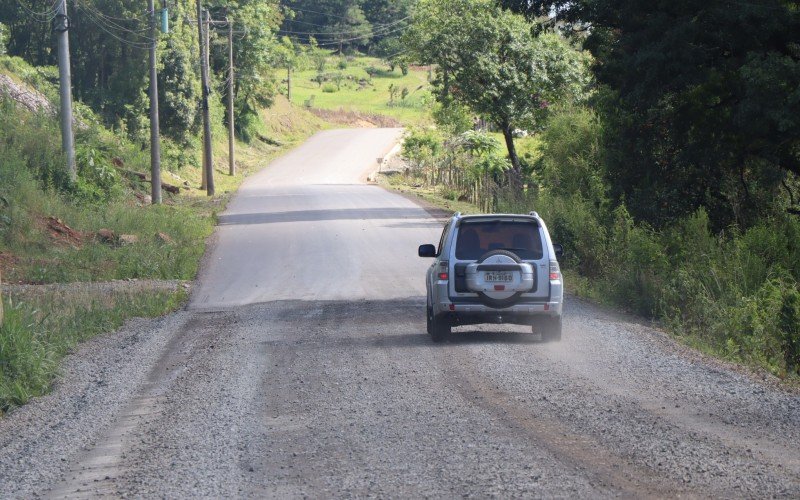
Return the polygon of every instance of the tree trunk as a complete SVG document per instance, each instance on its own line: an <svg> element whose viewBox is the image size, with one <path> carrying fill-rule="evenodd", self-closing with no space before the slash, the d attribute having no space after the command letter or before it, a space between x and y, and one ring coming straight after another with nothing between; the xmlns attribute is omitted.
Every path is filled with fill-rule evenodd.
<svg viewBox="0 0 800 500"><path fill-rule="evenodd" d="M287 68L287 99L291 104L291 68Z"/></svg>
<svg viewBox="0 0 800 500"><path fill-rule="evenodd" d="M513 139L513 133L510 124L505 123L500 126L503 133L509 156L509 158L512 164L512 168L509 174L509 182L515 193L521 193L523 188L521 166L516 150Z"/></svg>

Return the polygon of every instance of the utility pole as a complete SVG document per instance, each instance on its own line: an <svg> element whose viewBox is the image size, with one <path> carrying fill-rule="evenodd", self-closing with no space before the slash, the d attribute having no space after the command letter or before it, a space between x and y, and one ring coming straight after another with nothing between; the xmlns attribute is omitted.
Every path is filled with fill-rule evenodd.
<svg viewBox="0 0 800 500"><path fill-rule="evenodd" d="M202 103L203 125L203 143L204 170L206 177L206 187L208 196L214 196L213 165L212 159L211 128L209 110L209 95L210 93L208 67L208 57L206 49L206 40L204 37L204 25L208 21L203 18L202 0L196 0L201 66Z"/></svg>
<svg viewBox="0 0 800 500"><path fill-rule="evenodd" d="M160 147L158 105L158 94L156 60L157 33L154 0L148 0L148 7L151 19L150 28L151 44L149 58L150 88L149 86L150 108L151 155L151 204L158 204L162 203L161 184Z"/></svg>
<svg viewBox="0 0 800 500"><path fill-rule="evenodd" d="M291 63L290 63L287 68L287 99L291 104Z"/></svg>
<svg viewBox="0 0 800 500"><path fill-rule="evenodd" d="M226 21L228 25L228 40L229 64L228 87L228 119L229 151L229 173L232 177L236 172L235 161L234 108L233 110L234 100L234 76L233 53L233 22L226 17Z"/></svg>
<svg viewBox="0 0 800 500"><path fill-rule="evenodd" d="M212 22L209 10L204 8L204 14L205 36L204 40L205 46L205 63L207 68L210 68L210 35Z"/></svg>
<svg viewBox="0 0 800 500"><path fill-rule="evenodd" d="M62 150L66 157L69 178L74 182L77 177L77 172L75 159L74 138L72 126L73 122L71 87L71 77L68 30L70 25L66 7L66 0L59 0L57 13L54 19L53 29L57 37L57 45L59 73L61 132L62 138Z"/></svg>

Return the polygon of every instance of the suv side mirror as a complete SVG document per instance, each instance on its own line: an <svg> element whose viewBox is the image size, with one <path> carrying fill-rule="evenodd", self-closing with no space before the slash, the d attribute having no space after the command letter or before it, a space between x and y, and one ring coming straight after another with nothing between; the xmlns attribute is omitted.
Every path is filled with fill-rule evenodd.
<svg viewBox="0 0 800 500"><path fill-rule="evenodd" d="M557 260L562 258L564 254L564 250L562 245L554 242L553 247Z"/></svg>
<svg viewBox="0 0 800 500"><path fill-rule="evenodd" d="M430 244L419 245L418 253L419 257L436 257L436 249L434 245Z"/></svg>

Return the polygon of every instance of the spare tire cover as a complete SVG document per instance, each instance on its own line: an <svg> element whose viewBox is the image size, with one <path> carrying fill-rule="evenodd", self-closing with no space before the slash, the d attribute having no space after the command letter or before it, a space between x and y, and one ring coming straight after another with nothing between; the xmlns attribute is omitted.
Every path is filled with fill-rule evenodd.
<svg viewBox="0 0 800 500"><path fill-rule="evenodd" d="M481 302L490 307L497 308L508 307L515 304L519 300L521 293L514 290L509 291L507 290L499 291L495 290L493 291L478 292ZM522 261L515 253L505 250L492 250L481 256L477 263L482 264L518 264Z"/></svg>

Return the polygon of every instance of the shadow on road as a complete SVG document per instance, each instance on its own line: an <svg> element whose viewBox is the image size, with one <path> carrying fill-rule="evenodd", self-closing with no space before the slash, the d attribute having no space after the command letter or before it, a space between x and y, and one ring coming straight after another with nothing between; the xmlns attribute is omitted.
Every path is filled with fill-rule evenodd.
<svg viewBox="0 0 800 500"><path fill-rule="evenodd" d="M335 209L253 213L231 214L219 216L219 225L246 225L295 222L311 222L341 220L407 219L413 219L417 220L416 224L422 224L427 215L423 210L414 208L362 208L357 209ZM439 222L431 221L431 225L427 225L423 227L439 226Z"/></svg>

